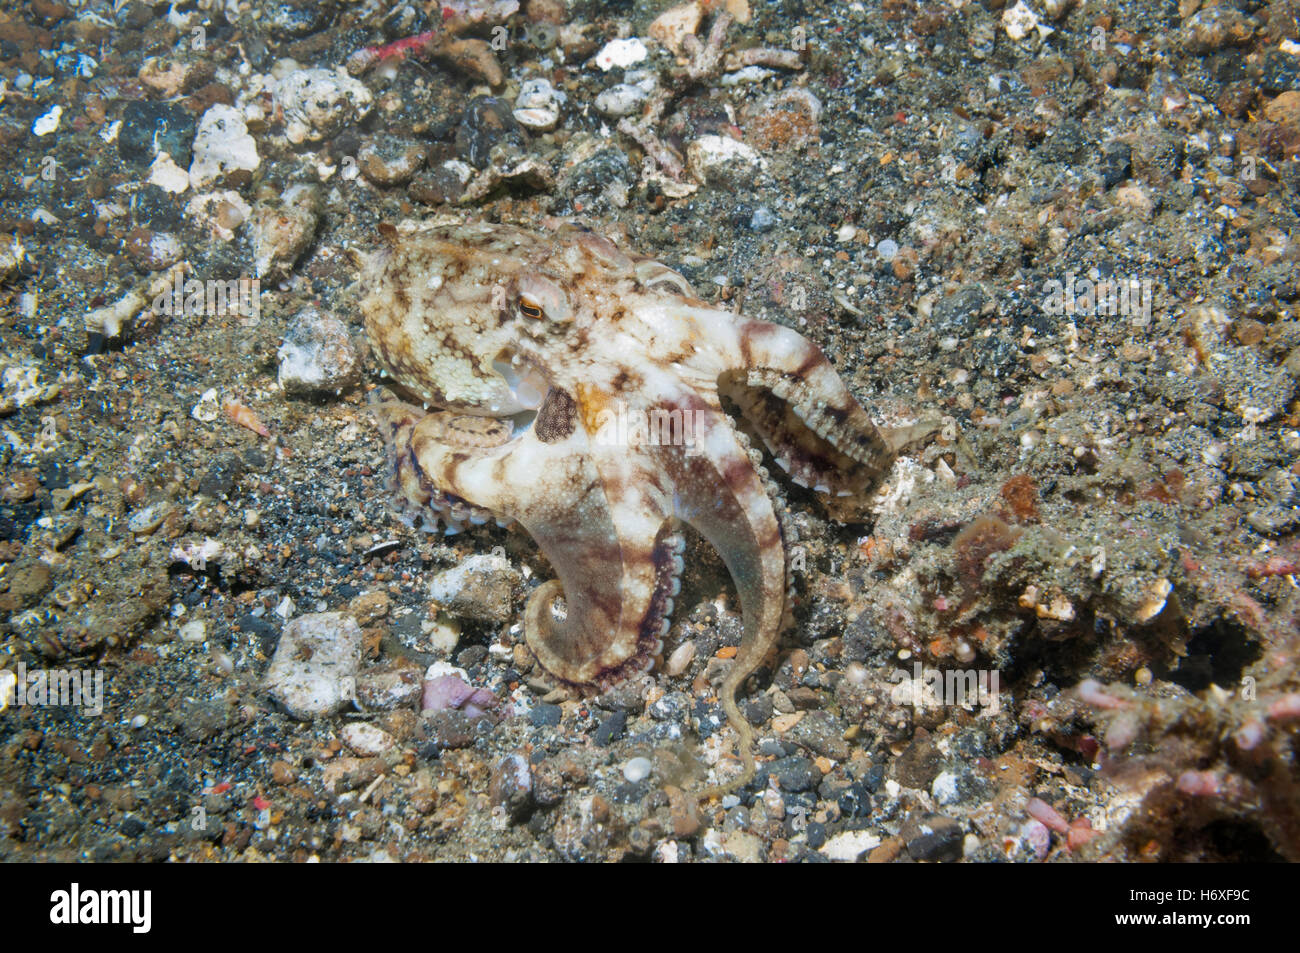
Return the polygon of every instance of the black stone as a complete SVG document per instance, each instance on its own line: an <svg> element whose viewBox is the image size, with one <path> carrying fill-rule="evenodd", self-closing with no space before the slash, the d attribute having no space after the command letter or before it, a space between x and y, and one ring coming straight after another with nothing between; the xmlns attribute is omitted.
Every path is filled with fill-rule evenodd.
<svg viewBox="0 0 1300 953"><path fill-rule="evenodd" d="M842 814L849 817L865 817L870 815L872 808L871 793L865 781L860 780L851 785L841 793L838 799L838 805Z"/></svg>
<svg viewBox="0 0 1300 953"><path fill-rule="evenodd" d="M464 648L457 656L457 665L468 670L473 668L482 662L488 656L488 651L486 647L481 645L474 645Z"/></svg>
<svg viewBox="0 0 1300 953"><path fill-rule="evenodd" d="M762 694L754 698L746 700L739 705L743 715L751 724L758 725L763 724L772 717L774 709L770 695Z"/></svg>
<svg viewBox="0 0 1300 953"><path fill-rule="evenodd" d="M593 740L598 746L605 747L624 736L626 727L627 715L625 711L619 710L613 712L602 720L593 734Z"/></svg>
<svg viewBox="0 0 1300 953"><path fill-rule="evenodd" d="M221 454L200 480L199 493L214 498L226 497L234 487L244 468L243 460L234 453Z"/></svg>
<svg viewBox="0 0 1300 953"><path fill-rule="evenodd" d="M537 727L554 726L560 723L562 715L562 709L556 705L538 702L530 711L530 722Z"/></svg>
<svg viewBox="0 0 1300 953"><path fill-rule="evenodd" d="M935 329L944 333L966 334L974 330L987 299L981 287L970 283L942 299L934 305L931 318Z"/></svg>
<svg viewBox="0 0 1300 953"><path fill-rule="evenodd" d="M333 19L334 12L330 3L316 0L290 0L270 5L263 21L269 28L273 36L282 39L288 39L305 37L327 28Z"/></svg>
<svg viewBox="0 0 1300 953"><path fill-rule="evenodd" d="M263 654L269 656L273 655L279 641L279 629L264 617L259 617L249 614L241 617L238 624L241 631L252 635L257 639L259 647Z"/></svg>
<svg viewBox="0 0 1300 953"><path fill-rule="evenodd" d="M457 154L479 170L488 167L492 150L500 145L511 146L521 152L526 148L527 138L522 128L514 118L510 107L504 100L488 96L479 96L472 100L467 107L457 130L455 144Z"/></svg>
<svg viewBox="0 0 1300 953"><path fill-rule="evenodd" d="M124 108L118 140L119 155L125 160L149 165L159 152L167 152L179 167L188 168L191 160L191 147L196 131L195 119L189 111L179 104L133 100Z"/></svg>
<svg viewBox="0 0 1300 953"><path fill-rule="evenodd" d="M1273 95L1286 91L1300 89L1300 59L1293 55L1285 54L1275 50L1265 54L1259 86L1263 92Z"/></svg>
<svg viewBox="0 0 1300 953"><path fill-rule="evenodd" d="M766 771L768 775L776 778L781 788L786 791L801 792L815 790L821 779L821 773L811 759L795 756L775 761L767 766Z"/></svg>
<svg viewBox="0 0 1300 953"><path fill-rule="evenodd" d="M937 861L955 861L961 856L963 841L963 833L960 825L954 820L942 815L927 815L913 824L909 824L910 832L905 834L907 851L914 860Z"/></svg>
<svg viewBox="0 0 1300 953"><path fill-rule="evenodd" d="M176 231L183 225L182 208L175 197L156 185L146 184L133 194L129 202L129 208L132 221L136 226L149 228L155 231Z"/></svg>
<svg viewBox="0 0 1300 953"><path fill-rule="evenodd" d="M1075 158L1081 153L1087 140L1083 126L1077 120L1067 119L1053 126L1042 148L1043 156L1050 161L1065 162Z"/></svg>
<svg viewBox="0 0 1300 953"><path fill-rule="evenodd" d="M1132 149L1127 143L1114 142L1108 144L1103 148L1098 163L1098 172L1101 176L1105 188L1109 189L1128 179L1131 175L1132 167Z"/></svg>
<svg viewBox="0 0 1300 953"><path fill-rule="evenodd" d="M807 824L806 831L806 835L808 846L814 850L818 850L825 844L827 837L827 833L824 824L812 821Z"/></svg>

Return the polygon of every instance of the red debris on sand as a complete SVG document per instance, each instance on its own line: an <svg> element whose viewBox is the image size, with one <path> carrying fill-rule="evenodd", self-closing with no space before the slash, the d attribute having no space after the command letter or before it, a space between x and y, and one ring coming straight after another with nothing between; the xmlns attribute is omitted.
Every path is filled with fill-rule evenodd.
<svg viewBox="0 0 1300 953"><path fill-rule="evenodd" d="M1060 833L1068 833L1070 829L1070 823L1050 805L1036 797L1030 799L1026 805L1026 812L1050 829Z"/></svg>
<svg viewBox="0 0 1300 953"><path fill-rule="evenodd" d="M1281 696L1270 703L1267 712L1269 719L1275 721L1285 721L1300 718L1300 693L1291 693Z"/></svg>
<svg viewBox="0 0 1300 953"><path fill-rule="evenodd" d="M1290 575L1300 573L1300 558L1289 555L1276 555L1270 557L1262 563L1257 562L1246 565L1246 572L1252 578L1257 578L1265 576Z"/></svg>
<svg viewBox="0 0 1300 953"><path fill-rule="evenodd" d="M1183 793L1195 796L1216 796L1221 793L1221 788L1219 776L1211 771L1194 771L1190 770L1182 773L1178 778L1177 787Z"/></svg>
<svg viewBox="0 0 1300 953"><path fill-rule="evenodd" d="M1067 837L1067 848L1072 851L1079 849L1100 833L1092 828L1090 820L1086 817L1080 817L1071 823Z"/></svg>
<svg viewBox="0 0 1300 953"><path fill-rule="evenodd" d="M432 43L437 31L432 30L402 38L383 44L364 48L366 53L373 58L372 63L395 57L404 57L412 51L425 52Z"/></svg>
<svg viewBox="0 0 1300 953"><path fill-rule="evenodd" d="M1128 702L1120 698L1106 694L1102 685L1098 681L1091 679L1086 679L1077 686L1078 697L1086 703L1095 707L1105 709L1116 709L1128 706Z"/></svg>

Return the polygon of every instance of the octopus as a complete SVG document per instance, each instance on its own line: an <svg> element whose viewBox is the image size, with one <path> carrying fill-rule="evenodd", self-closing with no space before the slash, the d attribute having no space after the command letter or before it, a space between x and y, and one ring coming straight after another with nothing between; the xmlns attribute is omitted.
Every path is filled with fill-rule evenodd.
<svg viewBox="0 0 1300 953"><path fill-rule="evenodd" d="M693 528L717 551L733 581L743 620L743 635L717 696L737 737L742 771L704 794L715 795L746 785L756 775L752 727L738 708L737 693L776 646L791 609L790 556L776 487L763 463L759 442L794 483L830 496L865 496L893 463L897 442L876 426L818 347L792 329L735 314L700 299L683 276L655 259L622 250L603 235L570 223L542 233L496 224L431 222L381 226L385 244L363 260L361 309L374 353L407 401L388 401L378 408L387 442L396 512L410 525L451 533L490 521L518 524L535 540L558 578L537 585L525 604L522 634L537 663L556 683L592 695L650 668L663 649L684 569L684 525Z"/></svg>

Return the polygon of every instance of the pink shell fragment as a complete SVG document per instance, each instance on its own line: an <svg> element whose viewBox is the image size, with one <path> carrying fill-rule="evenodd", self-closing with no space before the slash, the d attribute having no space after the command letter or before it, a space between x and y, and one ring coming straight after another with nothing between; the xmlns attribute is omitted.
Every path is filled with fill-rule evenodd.
<svg viewBox="0 0 1300 953"><path fill-rule="evenodd" d="M497 698L486 689L476 688L467 684L456 675L445 675L424 681L421 705L421 711L461 710L470 717L480 717L497 704Z"/></svg>
<svg viewBox="0 0 1300 953"><path fill-rule="evenodd" d="M1065 818L1050 805L1038 798L1031 798L1026 805L1026 811L1035 819L1047 827L1059 833L1067 833L1070 829L1070 825Z"/></svg>

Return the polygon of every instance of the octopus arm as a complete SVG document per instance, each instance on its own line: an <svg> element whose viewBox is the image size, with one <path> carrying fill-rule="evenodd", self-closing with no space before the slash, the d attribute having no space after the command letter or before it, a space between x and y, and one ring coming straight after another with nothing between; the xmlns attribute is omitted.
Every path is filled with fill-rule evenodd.
<svg viewBox="0 0 1300 953"><path fill-rule="evenodd" d="M529 598L524 617L526 641L542 667L558 680L581 690L605 689L650 667L661 650L680 583L683 541L668 519L659 520L653 529L641 513L635 527L620 524L615 513L596 494L565 513L552 514L540 521L522 521L537 540L559 578L540 585ZM563 618L556 617L556 600L563 596Z"/></svg>
<svg viewBox="0 0 1300 953"><path fill-rule="evenodd" d="M818 491L843 496L859 495L873 488L893 463L894 453L884 435L853 396L819 347L793 331L768 322L741 320L733 323L733 333L724 340L719 391L738 405L746 421L769 448L779 465L798 483Z"/></svg>
<svg viewBox="0 0 1300 953"><path fill-rule="evenodd" d="M630 481L601 473L583 428L554 423L511 438L507 424L492 431L493 421L436 412L424 415L404 405L386 411L400 495L416 506L451 497L463 506L516 520L539 544L559 578L543 584L532 593L525 611L525 639L542 667L558 681L583 690L603 689L649 667L659 652L680 583L682 538L673 529L667 513ZM556 616L556 601L564 596L563 619Z"/></svg>
<svg viewBox="0 0 1300 953"><path fill-rule="evenodd" d="M755 775L752 728L740 711L736 700L739 689L775 646L785 618L788 582L785 549L780 522L766 487L757 451L751 451L721 412L703 431L701 453L680 456L673 478L677 490L676 515L700 532L721 556L736 587L744 621L744 632L738 653L719 691L721 707L738 736L743 766L741 773L720 786L703 791L703 798L745 786Z"/></svg>

